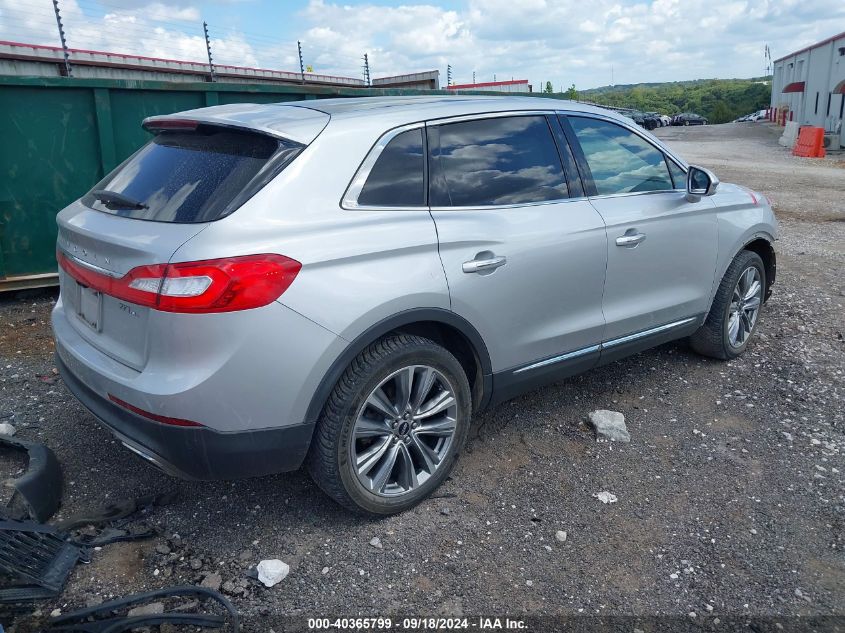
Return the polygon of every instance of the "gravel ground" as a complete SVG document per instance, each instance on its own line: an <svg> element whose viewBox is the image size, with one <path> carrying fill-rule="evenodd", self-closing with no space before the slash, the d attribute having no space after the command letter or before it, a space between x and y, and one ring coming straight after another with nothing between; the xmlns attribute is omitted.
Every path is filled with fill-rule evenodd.
<svg viewBox="0 0 845 633"><path fill-rule="evenodd" d="M173 490L177 501L149 513L163 535L151 540L106 546L74 571L60 599L37 605L41 614L78 607L143 589L219 580L253 630L266 631L281 615L540 615L679 616L702 623L733 616L845 616L844 498L845 282L845 161L797 159L776 144L776 132L766 124L732 124L697 128L667 128L656 132L690 161L713 168L721 179L747 185L770 195L782 224L777 285L762 318L759 335L742 358L726 363L697 357L683 342L667 345L508 402L478 417L467 449L453 475L433 499L400 516L375 521L352 516L326 499L302 472L238 482L192 483L168 478L126 451L77 404L54 374L48 315L56 296L50 292L0 298L0 422L13 422L20 436L47 442L59 456L67 482L60 517L140 494ZM593 409L611 409L624 413L632 443L597 443L584 418ZM289 577L270 590L243 576L263 558L280 558L291 566ZM619 499L607 505L594 496L605 490ZM26 621L31 607L17 615Z"/></svg>

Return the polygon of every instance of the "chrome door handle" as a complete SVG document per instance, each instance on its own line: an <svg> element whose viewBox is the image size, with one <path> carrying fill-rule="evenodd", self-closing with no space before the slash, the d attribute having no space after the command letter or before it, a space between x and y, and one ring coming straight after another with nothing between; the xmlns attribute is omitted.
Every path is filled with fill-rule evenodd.
<svg viewBox="0 0 845 633"><path fill-rule="evenodd" d="M634 247L646 239L646 235L642 233L627 233L624 235L616 238L616 245L622 247Z"/></svg>
<svg viewBox="0 0 845 633"><path fill-rule="evenodd" d="M507 260L505 256L496 256L484 259L475 259L463 263L462 270L465 273L479 273L490 272L506 264Z"/></svg>

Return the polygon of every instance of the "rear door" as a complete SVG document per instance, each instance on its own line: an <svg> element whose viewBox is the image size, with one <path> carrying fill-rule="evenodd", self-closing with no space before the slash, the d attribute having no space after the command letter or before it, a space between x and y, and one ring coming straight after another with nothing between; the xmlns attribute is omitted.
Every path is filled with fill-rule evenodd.
<svg viewBox="0 0 845 633"><path fill-rule="evenodd" d="M586 173L591 202L601 215L607 227L607 271L603 304L606 326L603 340L610 348L623 337L666 326L683 327L689 319L706 314L715 271L717 252L717 218L711 198L701 197L697 203L686 200L685 171L659 148L634 130L604 118L572 114L563 119L565 129L573 140L580 167Z"/></svg>
<svg viewBox="0 0 845 633"><path fill-rule="evenodd" d="M286 164L301 145L262 134L177 119L178 126L163 131L99 183L83 198L57 215L61 295L70 324L89 343L110 357L136 370L142 370L146 362L149 308L112 296L92 279L111 279L106 285L120 283L132 269L167 264L175 251L215 220L233 211L243 199ZM157 276L151 268L146 278Z"/></svg>
<svg viewBox="0 0 845 633"><path fill-rule="evenodd" d="M581 368L594 363L604 324L601 305L607 251L604 224L599 214L583 196L582 187L557 120L543 113L515 113L466 118L427 125L430 181L429 201L438 232L441 257L448 281L453 310L476 326L489 349L499 397L508 397L507 389L515 382L538 380L570 363Z"/></svg>

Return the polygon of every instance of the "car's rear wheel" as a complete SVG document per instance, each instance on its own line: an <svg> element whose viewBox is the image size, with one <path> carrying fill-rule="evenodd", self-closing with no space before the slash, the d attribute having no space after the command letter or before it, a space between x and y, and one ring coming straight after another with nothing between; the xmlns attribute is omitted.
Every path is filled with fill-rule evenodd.
<svg viewBox="0 0 845 633"><path fill-rule="evenodd" d="M726 360L734 358L742 354L756 330L764 300L766 284L766 276L764 263L758 254L750 251L742 251L737 255L728 268L719 286L710 311L704 324L690 339L693 349L704 355Z"/></svg>
<svg viewBox="0 0 845 633"><path fill-rule="evenodd" d="M308 458L309 469L315 481L328 495L347 508L375 515L393 514L408 509L424 499L445 480L455 463L467 437L471 413L470 387L461 365L452 354L432 341L418 336L399 334L386 337L369 346L354 359L335 387L319 420Z"/></svg>

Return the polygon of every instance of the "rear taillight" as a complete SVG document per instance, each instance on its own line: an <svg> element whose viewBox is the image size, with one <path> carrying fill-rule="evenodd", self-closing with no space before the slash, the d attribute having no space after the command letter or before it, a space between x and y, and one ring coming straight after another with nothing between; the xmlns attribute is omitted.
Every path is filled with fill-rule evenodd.
<svg viewBox="0 0 845 633"><path fill-rule="evenodd" d="M186 313L228 312L262 307L278 299L294 280L301 268L301 263L277 254L265 254L192 262L135 267L122 277L116 278L91 270L60 252L57 256L60 266L79 283L121 300L162 311Z"/></svg>

